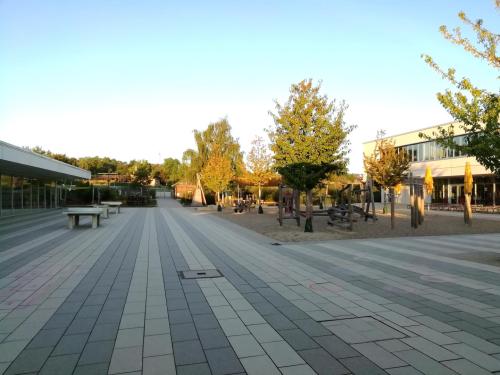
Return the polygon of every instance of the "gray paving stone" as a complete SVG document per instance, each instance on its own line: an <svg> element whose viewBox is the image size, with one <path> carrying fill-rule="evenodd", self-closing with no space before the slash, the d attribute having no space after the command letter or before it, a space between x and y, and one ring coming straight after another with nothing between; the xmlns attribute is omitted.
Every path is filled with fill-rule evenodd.
<svg viewBox="0 0 500 375"><path fill-rule="evenodd" d="M313 320L308 318L309 319L304 319L294 320L293 322L301 329L307 334L314 337L321 336L331 335L331 332L322 325L318 323Z"/></svg>
<svg viewBox="0 0 500 375"><path fill-rule="evenodd" d="M144 354L143 352L144 357L172 354L173 351L172 346L171 338L169 334L161 334L163 335L145 336L144 339Z"/></svg>
<svg viewBox="0 0 500 375"><path fill-rule="evenodd" d="M176 365L179 366L191 364L202 363L207 361L204 354L203 350L199 341L195 340L190 341L174 342L173 345L174 356Z"/></svg>
<svg viewBox="0 0 500 375"><path fill-rule="evenodd" d="M353 344L353 348L359 352L364 356L380 367L384 369L397 367L401 367L407 364L389 352L374 343Z"/></svg>
<svg viewBox="0 0 500 375"><path fill-rule="evenodd" d="M280 371L276 367L268 356L259 356L255 357L243 358L242 357L241 362L244 368L248 375L264 375L262 374L271 375L281 375Z"/></svg>
<svg viewBox="0 0 500 375"><path fill-rule="evenodd" d="M137 313L133 314L123 314L120 323L120 329L144 327L145 323L144 322L145 317L144 313Z"/></svg>
<svg viewBox="0 0 500 375"><path fill-rule="evenodd" d="M7 375L12 374L26 373L33 372L39 372L45 362L49 356L53 348L51 347L44 347L46 348L28 349L24 350L15 360L11 365L6 372Z"/></svg>
<svg viewBox="0 0 500 375"><path fill-rule="evenodd" d="M100 341L115 340L117 336L118 331L118 327L119 327L117 323L109 323L105 324L99 324L95 325L90 335L89 340L90 342L95 341Z"/></svg>
<svg viewBox="0 0 500 375"><path fill-rule="evenodd" d="M320 375L327 374L348 374L349 372L341 363L334 358L322 348L318 348L314 349L310 349L297 352L307 363L315 371Z"/></svg>
<svg viewBox="0 0 500 375"><path fill-rule="evenodd" d="M27 348L31 349L47 347L52 347L56 345L62 336L64 332L64 328L58 328L56 329L45 330L40 330L33 339L30 343Z"/></svg>
<svg viewBox="0 0 500 375"><path fill-rule="evenodd" d="M304 365L300 365L280 368L280 372L281 371L283 375L316 375L316 372L309 366L305 364Z"/></svg>
<svg viewBox="0 0 500 375"><path fill-rule="evenodd" d="M340 339L333 335L329 336L325 336L315 337L314 340L331 355L336 358L341 358L354 357L360 354L350 346Z"/></svg>
<svg viewBox="0 0 500 375"><path fill-rule="evenodd" d="M398 351L411 350L412 348L404 343L399 339L393 339L389 340L377 341L376 344L382 347L388 351L392 353Z"/></svg>
<svg viewBox="0 0 500 375"><path fill-rule="evenodd" d="M97 342L87 343L83 351L78 363L79 366L83 365L99 363L104 362L109 362L113 351L114 343L114 339L109 341L101 341Z"/></svg>
<svg viewBox="0 0 500 375"><path fill-rule="evenodd" d="M404 367L396 368L392 369L388 369L387 372L388 373L391 375L420 375L423 373L410 366L406 366Z"/></svg>
<svg viewBox="0 0 500 375"><path fill-rule="evenodd" d="M194 324L198 330L205 329L219 328L220 327L218 322L216 318L215 318L213 314L201 314L199 315L193 315Z"/></svg>
<svg viewBox="0 0 500 375"><path fill-rule="evenodd" d="M42 368L39 374L42 375L64 375L72 373L78 361L79 355L74 354L72 355L65 355L54 357L49 358Z"/></svg>
<svg viewBox="0 0 500 375"><path fill-rule="evenodd" d="M243 367L237 357L232 348L219 348L217 349L213 349L205 350L205 354L206 356L211 370L214 375L219 375L239 373L244 371Z"/></svg>
<svg viewBox="0 0 500 375"><path fill-rule="evenodd" d="M143 346L143 340L144 332L143 328L133 328L127 329L119 330L116 339L115 344L115 348L122 348L139 346Z"/></svg>
<svg viewBox="0 0 500 375"><path fill-rule="evenodd" d="M184 341L193 340L198 338L197 332L193 323L186 323L182 324L178 324L170 326L170 331L171 337L173 342L180 341Z"/></svg>
<svg viewBox="0 0 500 375"><path fill-rule="evenodd" d="M411 338L402 339L402 341L417 350L436 360L440 362L447 360L457 359L459 356L452 352L421 337L409 337Z"/></svg>
<svg viewBox="0 0 500 375"><path fill-rule="evenodd" d="M500 346L491 343L487 341L473 335L469 333L461 331L451 332L447 333L447 335L457 340L477 349L484 353L489 354L496 354L500 353Z"/></svg>
<svg viewBox="0 0 500 375"><path fill-rule="evenodd" d="M260 324L258 325L252 325L247 327L251 333L256 339L259 343L263 343L284 340L270 325L266 324Z"/></svg>
<svg viewBox="0 0 500 375"><path fill-rule="evenodd" d="M145 320L145 335L152 335L170 333L170 327L168 319L164 318L159 318L161 319L149 319Z"/></svg>
<svg viewBox="0 0 500 375"><path fill-rule="evenodd" d="M203 348L205 349L211 349L215 348L228 347L229 343L228 339L224 333L219 327L214 329L202 330L198 330L198 335Z"/></svg>
<svg viewBox="0 0 500 375"><path fill-rule="evenodd" d="M396 352L394 354L413 367L418 370L425 374L448 375L456 374L455 372L446 367L442 365L438 362L432 359L418 351L414 350L410 350L406 351L402 351Z"/></svg>
<svg viewBox="0 0 500 375"><path fill-rule="evenodd" d="M111 361L108 372L110 374L117 374L136 371L140 371L142 368L142 346L137 346L135 347L115 348L112 355Z"/></svg>
<svg viewBox="0 0 500 375"><path fill-rule="evenodd" d="M263 348L259 344L252 335L243 335L239 336L232 336L228 338L238 358L250 357L254 356L265 355Z"/></svg>
<svg viewBox="0 0 500 375"><path fill-rule="evenodd" d="M445 347L450 350L462 357L490 371L500 371L500 360L486 354L472 347L465 344L453 344L451 345L446 345Z"/></svg>
<svg viewBox="0 0 500 375"><path fill-rule="evenodd" d="M144 358L143 368L142 375L176 375L176 370L173 355L169 354L171 355L166 355L151 357Z"/></svg>
<svg viewBox="0 0 500 375"><path fill-rule="evenodd" d="M240 335L247 334L249 333L243 322L238 318L235 319L228 319L220 320L219 323L226 336Z"/></svg>
<svg viewBox="0 0 500 375"><path fill-rule="evenodd" d="M491 373L480 367L465 359L457 359L454 360L442 362L442 364L448 367L453 370L459 374L464 375L486 375Z"/></svg>
<svg viewBox="0 0 500 375"><path fill-rule="evenodd" d="M177 375L212 375L212 373L207 363L200 363L200 364L177 366Z"/></svg>
<svg viewBox="0 0 500 375"><path fill-rule="evenodd" d="M275 342L263 343L262 346L263 348L273 361L278 367L291 366L302 364L304 363L304 360L293 350L291 346L284 341L277 341Z"/></svg>
<svg viewBox="0 0 500 375"><path fill-rule="evenodd" d="M55 348L52 354L56 356L60 355L77 354L81 353L86 343L88 338L88 334L79 334L77 335L71 335L63 336L60 341Z"/></svg>
<svg viewBox="0 0 500 375"><path fill-rule="evenodd" d="M190 313L189 310L176 310L169 312L168 317L170 323L172 324L176 324L189 323L193 321Z"/></svg>
<svg viewBox="0 0 500 375"><path fill-rule="evenodd" d="M72 334L89 333L91 332L97 319L93 318L82 318L80 319L75 319L71 324L68 329L66 333L70 335Z"/></svg>
<svg viewBox="0 0 500 375"><path fill-rule="evenodd" d="M73 375L107 375L108 373L108 363L101 363L97 364L81 366L76 367L75 371L74 371Z"/></svg>
<svg viewBox="0 0 500 375"><path fill-rule="evenodd" d="M315 342L312 338L305 334L302 330L296 329L292 329L290 330L285 330L279 331L279 334L285 339L287 343L293 347L293 349L298 350L310 349L319 347L318 343Z"/></svg>
<svg viewBox="0 0 500 375"><path fill-rule="evenodd" d="M288 319L282 314L271 314L265 316L265 320L276 330L285 330L294 329L298 327L293 323L293 322Z"/></svg>
<svg viewBox="0 0 500 375"><path fill-rule="evenodd" d="M371 361L364 357L351 357L349 358L345 358L340 360L344 366L357 375L373 375L386 374L386 371L378 367Z"/></svg>

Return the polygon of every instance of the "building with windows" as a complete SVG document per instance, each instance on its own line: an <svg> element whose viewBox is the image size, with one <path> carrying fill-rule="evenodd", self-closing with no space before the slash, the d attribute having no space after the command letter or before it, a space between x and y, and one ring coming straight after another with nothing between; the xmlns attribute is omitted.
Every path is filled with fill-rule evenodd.
<svg viewBox="0 0 500 375"><path fill-rule="evenodd" d="M441 127L455 126L455 143L462 144L465 140L465 134L454 123L444 124L387 137L395 142L395 146L407 152L412 161L410 169L414 176L423 178L427 167L431 168L434 184L434 190L431 199L432 203L451 204L464 204L464 173L466 161L470 162L472 172L474 180L474 187L472 197L472 204L491 206L500 204L500 178L479 164L475 158L463 155L459 152L440 146L434 141L428 141L420 137L420 133L430 136ZM363 143L363 151L365 155L371 155L375 149L376 140ZM409 201L409 188L403 186L398 202L406 205Z"/></svg>
<svg viewBox="0 0 500 375"><path fill-rule="evenodd" d="M22 148L0 141L0 217L13 214L60 207L64 199L65 193L75 180L90 179L91 172L33 152L28 149Z"/></svg>

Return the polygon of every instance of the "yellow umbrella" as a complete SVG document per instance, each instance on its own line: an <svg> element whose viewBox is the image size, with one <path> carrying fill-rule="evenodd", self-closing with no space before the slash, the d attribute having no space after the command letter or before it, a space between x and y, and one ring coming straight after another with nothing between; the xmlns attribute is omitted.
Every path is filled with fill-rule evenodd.
<svg viewBox="0 0 500 375"><path fill-rule="evenodd" d="M473 178L471 170L470 163L466 162L465 168L464 179L464 193L467 194L472 194L473 184Z"/></svg>
<svg viewBox="0 0 500 375"><path fill-rule="evenodd" d="M424 183L426 187L426 190L428 195L432 194L433 190L434 190L433 179L430 167L427 167L426 170L425 174Z"/></svg>

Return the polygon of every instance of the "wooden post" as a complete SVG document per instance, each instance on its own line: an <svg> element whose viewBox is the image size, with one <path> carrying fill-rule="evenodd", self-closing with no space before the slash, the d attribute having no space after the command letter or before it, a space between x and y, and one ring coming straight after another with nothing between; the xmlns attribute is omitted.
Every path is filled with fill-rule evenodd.
<svg viewBox="0 0 500 375"><path fill-rule="evenodd" d="M349 228L348 226L349 231L351 231L353 230L352 211L353 213L352 206L352 195L353 185L351 184L349 185L348 194L348 206L349 212L348 210L349 222Z"/></svg>
<svg viewBox="0 0 500 375"><path fill-rule="evenodd" d="M295 203L295 219L296 217L297 226L300 226L300 191L296 189L293 190L293 195L292 199L294 199Z"/></svg>
<svg viewBox="0 0 500 375"><path fill-rule="evenodd" d="M418 224L420 225L423 223L424 219L424 209L423 190L423 185L419 185L418 204Z"/></svg>
<svg viewBox="0 0 500 375"><path fill-rule="evenodd" d="M411 227L414 228L415 228L415 224L414 217L415 219L414 210L414 191L413 176L411 172L409 174L409 187L410 193L409 191L410 197L410 211Z"/></svg>
<svg viewBox="0 0 500 375"><path fill-rule="evenodd" d="M279 206L278 204L279 211L278 220L281 227L283 223L283 185L280 184L279 187Z"/></svg>
<svg viewBox="0 0 500 375"><path fill-rule="evenodd" d="M390 187L389 190L390 203L391 217L391 229L394 229L395 227L395 201L394 196L395 198L394 191L394 187Z"/></svg>

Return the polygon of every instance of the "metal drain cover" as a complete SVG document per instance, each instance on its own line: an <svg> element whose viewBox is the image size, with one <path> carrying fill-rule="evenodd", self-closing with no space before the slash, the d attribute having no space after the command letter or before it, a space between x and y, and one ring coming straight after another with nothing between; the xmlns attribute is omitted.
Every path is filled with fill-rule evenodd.
<svg viewBox="0 0 500 375"><path fill-rule="evenodd" d="M207 270L197 270L181 271L180 274L183 279L192 279L209 278L213 278L222 277L222 274L216 269L209 269Z"/></svg>

